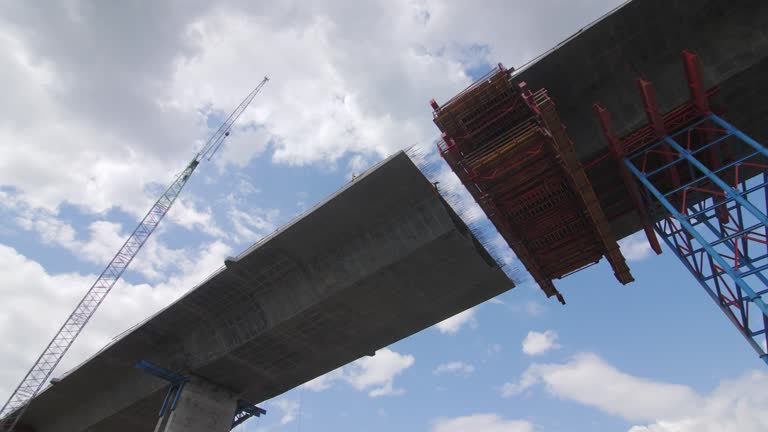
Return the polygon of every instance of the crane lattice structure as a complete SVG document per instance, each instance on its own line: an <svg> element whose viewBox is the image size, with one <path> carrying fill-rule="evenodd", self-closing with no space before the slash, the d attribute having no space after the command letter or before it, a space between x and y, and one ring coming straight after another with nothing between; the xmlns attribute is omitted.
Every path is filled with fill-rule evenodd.
<svg viewBox="0 0 768 432"><path fill-rule="evenodd" d="M219 149L230 133L231 128L269 79L265 77L229 116L153 205L107 266L72 312L3 406L0 412L0 432L11 432L28 407L31 401L43 387L56 367L95 312L167 213L176 200L190 177L203 159L210 159Z"/></svg>

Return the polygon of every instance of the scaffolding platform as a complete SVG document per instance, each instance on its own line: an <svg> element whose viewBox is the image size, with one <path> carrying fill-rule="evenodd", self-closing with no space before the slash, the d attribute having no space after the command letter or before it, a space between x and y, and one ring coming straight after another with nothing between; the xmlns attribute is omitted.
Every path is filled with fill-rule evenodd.
<svg viewBox="0 0 768 432"><path fill-rule="evenodd" d="M556 110L555 104L543 88L533 93L522 83L518 85L511 78L511 71L500 65L440 107L433 99L434 121L443 134L438 146L440 153L465 186L548 297L555 296L564 303L563 298L552 282L596 263L605 256L611 265L618 280L624 284L634 281L603 211Z"/></svg>

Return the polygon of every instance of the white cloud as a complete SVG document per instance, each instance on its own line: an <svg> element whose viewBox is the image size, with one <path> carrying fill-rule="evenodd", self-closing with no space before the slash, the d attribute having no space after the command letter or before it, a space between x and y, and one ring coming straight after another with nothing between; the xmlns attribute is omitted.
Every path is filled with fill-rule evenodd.
<svg viewBox="0 0 768 432"><path fill-rule="evenodd" d="M467 325L473 326L477 325L474 308L470 308L436 324L436 328L442 333L447 334L456 334L463 327Z"/></svg>
<svg viewBox="0 0 768 432"><path fill-rule="evenodd" d="M358 154L353 156L349 161L347 165L349 172L348 179L352 179L354 175L355 176L359 175L366 170L372 165L372 161Z"/></svg>
<svg viewBox="0 0 768 432"><path fill-rule="evenodd" d="M496 414L487 413L483 413L445 419L439 419L433 423L432 432L474 432L478 431L489 432L534 432L534 427L531 422L523 420L506 420Z"/></svg>
<svg viewBox="0 0 768 432"><path fill-rule="evenodd" d="M475 370L475 366L462 362L454 361L438 365L433 371L434 375L449 373L455 373L462 374L466 376L471 375Z"/></svg>
<svg viewBox="0 0 768 432"><path fill-rule="evenodd" d="M522 342L522 350L526 355L534 356L542 354L552 350L560 348L560 345L556 343L558 336L557 332L551 330L547 330L543 332L529 331L527 335Z"/></svg>
<svg viewBox="0 0 768 432"><path fill-rule="evenodd" d="M755 432L768 430L768 419L763 412L768 403L768 373L755 371L733 380L724 380L693 413L658 420L648 425L642 425L631 428L629 432Z"/></svg>
<svg viewBox="0 0 768 432"><path fill-rule="evenodd" d="M518 315L525 315L534 318L544 315L548 308L535 300L522 301L510 300L505 303L507 308L515 314ZM517 289L528 289L528 283L520 284ZM533 288L537 291L539 290L538 285Z"/></svg>
<svg viewBox="0 0 768 432"><path fill-rule="evenodd" d="M42 346L49 340L97 277L74 273L50 273L40 264L22 255L12 247L0 244L0 296L3 300L0 304L0 350L3 354L4 367L0 369L0 394L10 394L11 390L37 357ZM231 254L231 249L220 242L214 242L189 251L191 259L169 275L164 280L153 285L144 284L136 285L120 282L115 286L55 372L54 377L61 374L101 349L115 336L169 304L221 266L225 257Z"/></svg>
<svg viewBox="0 0 768 432"><path fill-rule="evenodd" d="M379 158L415 141L427 141L434 133L433 125L417 120L418 114L430 111L425 102L434 94L447 95L469 82L462 65L454 57L434 55L418 48L424 41L411 39L421 26L412 20L410 11L416 7L406 2L368 2L353 6L332 3L303 7L302 13L295 13L295 8L276 7L270 16L251 8L228 9L222 8L195 21L187 30L189 38L197 42L198 55L178 63L173 79L174 101L182 106L196 105L213 100L215 106L232 105L243 96L243 83L252 82L257 71L270 72L272 79L259 97L260 104L244 116L262 126L270 136L274 160L294 164L328 161L333 162L347 152ZM234 144L224 149L226 153L254 147ZM253 44L252 40L269 40L270 44ZM434 73L440 76L428 80L424 78ZM253 155L244 153L240 159L247 159ZM199 86L214 81L217 85ZM268 66L262 61L266 58L270 59Z"/></svg>
<svg viewBox="0 0 768 432"><path fill-rule="evenodd" d="M632 421L647 423L633 427L630 432L680 432L723 431L727 432L768 430L768 419L762 413L762 408L768 404L768 374L761 371L753 371L733 380L725 380L707 396L702 396L687 386L656 381L631 375L618 369L592 353L580 353L564 363L533 364L525 371L517 382L503 384L502 393L506 398L521 394L538 385L544 386L548 393L558 398L573 401L596 408L606 413Z"/></svg>
<svg viewBox="0 0 768 432"><path fill-rule="evenodd" d="M284 398L280 398L269 402L269 405L274 405L280 412L280 425L285 425L295 420L299 414L300 409L300 405L298 401L291 399Z"/></svg>
<svg viewBox="0 0 768 432"><path fill-rule="evenodd" d="M88 237L82 240L73 226L62 221L48 211L41 209L35 211L28 209L25 205L21 204L16 208L17 212L16 223L25 230L36 232L43 244L59 246L70 252L79 259L87 262L106 266L127 239L130 233L124 230L120 224L103 220L92 222L88 227ZM160 239L160 232L156 232L146 242L130 267L130 271L137 272L152 281L160 280L163 274L176 270L190 262L184 249L172 249L166 246ZM210 229L218 229L212 224Z"/></svg>
<svg viewBox="0 0 768 432"><path fill-rule="evenodd" d="M265 209L259 208L241 209L236 204L232 204L228 211L228 217L233 226L235 234L233 238L236 242L241 243L246 242L251 243L274 231L277 227L277 221L280 215L279 209Z"/></svg>
<svg viewBox="0 0 768 432"><path fill-rule="evenodd" d="M248 179L244 177L240 177L237 188L241 195L249 195L261 192L261 189L257 187Z"/></svg>
<svg viewBox="0 0 768 432"><path fill-rule="evenodd" d="M542 384L548 392L560 398L567 399L598 408L610 414L619 416L629 420L649 420L668 417L691 412L701 403L700 397L692 390L686 386L657 382L648 379L636 377L620 371L592 353L576 354L569 362L562 364L533 364L523 373L519 382L503 384L502 394L508 397L521 393L537 384Z"/></svg>
<svg viewBox="0 0 768 432"><path fill-rule="evenodd" d="M226 234L217 224L211 208L207 207L200 209L193 198L181 196L174 204L172 210L168 214L168 219L189 230L199 230L214 237L221 238L227 238Z"/></svg>
<svg viewBox="0 0 768 432"><path fill-rule="evenodd" d="M639 231L623 239L618 242L622 253L628 261L639 261L651 256L652 250L644 231Z"/></svg>
<svg viewBox="0 0 768 432"><path fill-rule="evenodd" d="M375 397L389 395L398 395L404 393L403 389L394 388L394 378L415 363L415 358L411 355L403 355L385 348L377 351L373 357L364 357L352 363L347 371L345 379L357 390L369 390L369 397Z"/></svg>
<svg viewBox="0 0 768 432"><path fill-rule="evenodd" d="M502 351L503 348L501 344L497 343L496 343L489 345L487 349L487 353L488 355L492 355L497 354Z"/></svg>
<svg viewBox="0 0 768 432"><path fill-rule="evenodd" d="M414 144L431 148L438 131L429 120L428 99L446 100L471 81L466 70L501 60L515 65L549 48L618 1L581 0L568 17L550 17L549 6L533 2L524 19L510 17L508 2L497 0L479 9L470 1L447 2L428 0L424 2L371 0L362 2L327 1L298 7L292 2L280 2L267 9L247 2L193 2L180 9L170 2L154 8L152 14L122 2L97 4L64 2L45 8L32 7L28 2L5 2L0 7L0 77L6 85L5 100L13 102L0 106L0 186L10 188L32 210L44 209L55 216L65 203L87 214L103 215L114 207L140 217L163 189L209 135L209 123L216 124L238 104L264 72L273 78L243 115L215 161L220 170L206 179L215 184L266 152L277 163L334 165L343 156L349 156L347 169L355 171L396 150ZM168 217L180 225L223 237L212 210L189 189ZM240 240L261 236L240 213L232 215ZM455 176L446 169L443 187L462 189ZM466 206L470 222L481 216L478 207L469 199ZM551 26L534 26L537 17L546 17ZM522 37L531 42L523 46L506 42ZM242 183L234 187L242 193L252 189ZM102 61L94 61L94 53L100 53ZM467 31L451 31L459 25Z"/></svg>
<svg viewBox="0 0 768 432"><path fill-rule="evenodd" d="M528 315L535 317L540 316L544 313L545 309L541 304L535 301L529 301L524 304L524 309Z"/></svg>
<svg viewBox="0 0 768 432"><path fill-rule="evenodd" d="M334 383L339 380L344 378L344 368L342 367L330 372L329 372L303 384L303 387L308 390L318 392L326 390L332 387Z"/></svg>
<svg viewBox="0 0 768 432"><path fill-rule="evenodd" d="M0 77L5 84L4 100L13 101L0 108L0 185L14 188L31 208L43 208L53 212L66 202L88 213L100 214L115 207L140 216L156 197L152 186L167 185L209 135L209 126L225 117L266 72L273 78L241 118L216 160L220 177L266 153L277 163L334 165L343 156L349 156L348 169L353 171L414 143L429 147L438 130L429 122L429 98L443 102L470 82L468 70L501 61L516 66L539 54L617 4L621 0L578 0L569 14L550 15L556 1L530 2L524 16L512 13L508 2L493 0L480 9L471 1L368 0L360 2L328 1L299 6L291 0L266 8L251 2L193 2L180 7L172 2L155 7L152 14L130 4L65 2L45 8L35 8L27 2L3 2L0 9ZM205 209L195 212L180 212L174 217L183 225L207 226ZM523 45L507 42L523 38L529 42ZM545 19L550 26L533 25Z"/></svg>
<svg viewBox="0 0 768 432"><path fill-rule="evenodd" d="M337 381L345 381L358 391L368 391L369 397L390 396L400 395L404 393L403 389L394 387L394 379L415 363L415 357L411 355L398 353L387 348L377 350L374 356L368 356L361 358L350 364L314 379L304 384L304 388L313 391L322 391L328 389Z"/></svg>

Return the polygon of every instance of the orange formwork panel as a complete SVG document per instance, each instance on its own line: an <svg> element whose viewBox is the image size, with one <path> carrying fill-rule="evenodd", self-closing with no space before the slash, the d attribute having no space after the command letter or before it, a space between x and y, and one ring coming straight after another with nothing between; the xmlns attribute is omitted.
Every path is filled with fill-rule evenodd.
<svg viewBox="0 0 768 432"><path fill-rule="evenodd" d="M548 297L555 296L564 301L552 281L594 264L606 256L620 282L627 283L633 280L605 216L555 109L555 105L544 90L533 93L512 81L511 72L501 65L440 107L432 100L435 124L443 131L443 140L438 145L441 154L484 211Z"/></svg>

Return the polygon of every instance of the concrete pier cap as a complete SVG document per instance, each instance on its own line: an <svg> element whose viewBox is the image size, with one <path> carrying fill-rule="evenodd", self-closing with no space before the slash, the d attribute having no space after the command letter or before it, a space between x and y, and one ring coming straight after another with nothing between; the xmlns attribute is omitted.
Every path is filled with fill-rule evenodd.
<svg viewBox="0 0 768 432"><path fill-rule="evenodd" d="M171 412L165 425L155 432L228 432L231 428L232 422L235 415L238 403L237 394L193 375L184 387L175 410Z"/></svg>

